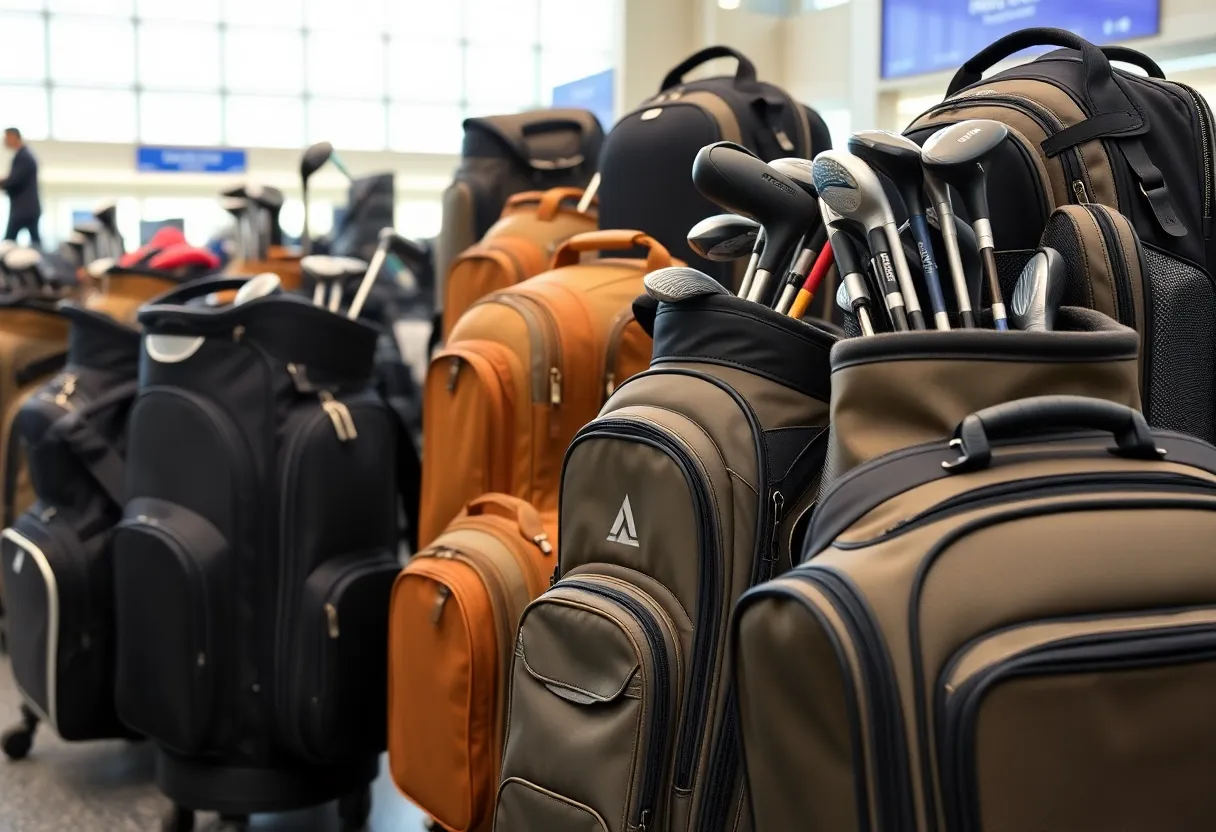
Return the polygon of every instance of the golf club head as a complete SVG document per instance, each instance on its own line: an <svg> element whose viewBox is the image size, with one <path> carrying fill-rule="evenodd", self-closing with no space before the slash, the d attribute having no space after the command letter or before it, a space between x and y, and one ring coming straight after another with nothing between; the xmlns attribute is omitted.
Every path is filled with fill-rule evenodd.
<svg viewBox="0 0 1216 832"><path fill-rule="evenodd" d="M301 159L300 166L301 179L306 183L310 177L332 157L334 148L329 141L323 141L315 144L306 149Z"/></svg>
<svg viewBox="0 0 1216 832"><path fill-rule="evenodd" d="M352 278L362 276L366 272L368 264L359 258L327 255L308 255L300 259L300 265L303 275L315 282Z"/></svg>
<svg viewBox="0 0 1216 832"><path fill-rule="evenodd" d="M281 292L281 279L274 273L266 272L249 279L237 292L232 305L241 305L255 299Z"/></svg>
<svg viewBox="0 0 1216 832"><path fill-rule="evenodd" d="M282 207L284 200L284 196L282 191L274 187L257 184L247 184L245 188L244 197L269 210L274 210ZM234 194L231 196L240 196L240 194Z"/></svg>
<svg viewBox="0 0 1216 832"><path fill-rule="evenodd" d="M973 224L987 220L989 215L987 197L985 162L996 148L1008 138L1009 128L1000 122L984 119L971 119L943 128L932 135L922 149L922 165L949 185L953 185L963 199ZM986 247L981 239L981 248Z"/></svg>
<svg viewBox="0 0 1216 832"><path fill-rule="evenodd" d="M846 312L852 313L851 297L848 286L843 282L838 285L835 299L837 307Z"/></svg>
<svg viewBox="0 0 1216 832"><path fill-rule="evenodd" d="M755 220L734 214L719 214L700 221L689 232L687 238L690 247L700 256L715 262L729 262L751 254L755 246L760 230L760 225Z"/></svg>
<svg viewBox="0 0 1216 832"><path fill-rule="evenodd" d="M698 270L690 267L674 266L652 271L644 277L644 284L647 294L658 301L669 303L676 303L695 298L719 294L730 295L729 291L713 278Z"/></svg>
<svg viewBox="0 0 1216 832"><path fill-rule="evenodd" d="M693 164L693 182L704 196L724 208L753 218L765 228L767 241L759 261L757 273L775 273L789 257L798 241L817 216L818 206L815 199L795 183L753 155L746 154L731 146L716 144L702 148Z"/></svg>
<svg viewBox="0 0 1216 832"><path fill-rule="evenodd" d="M863 160L842 151L827 150L816 156L813 167L814 179L821 201L842 218L854 221L868 232L894 222L893 214L877 175Z"/></svg>
<svg viewBox="0 0 1216 832"><path fill-rule="evenodd" d="M249 205L249 201L243 197L228 196L220 200L221 207L227 212L238 218L247 212Z"/></svg>
<svg viewBox="0 0 1216 832"><path fill-rule="evenodd" d="M104 202L97 207L93 213L94 218L104 227L113 230L117 229L116 221L117 209L116 203L112 202Z"/></svg>
<svg viewBox="0 0 1216 832"><path fill-rule="evenodd" d="M1015 329L1041 332L1054 330L1055 319L1064 295L1067 277L1067 271L1063 258L1057 250L1047 247L1039 249L1023 269L1015 288L1011 305L1010 319Z"/></svg>
<svg viewBox="0 0 1216 832"><path fill-rule="evenodd" d="M909 215L921 215L925 212L921 195L923 179L922 152L919 145L898 133L881 130L864 130L851 136L847 145L850 153L867 163L871 168L891 181L897 189Z"/></svg>
<svg viewBox="0 0 1216 832"><path fill-rule="evenodd" d="M818 193L813 181L813 161L797 157L786 157L769 162L770 166L787 177L813 198L818 198Z"/></svg>
<svg viewBox="0 0 1216 832"><path fill-rule="evenodd" d="M99 258L86 265L85 270L89 277L99 281L115 264L114 258Z"/></svg>

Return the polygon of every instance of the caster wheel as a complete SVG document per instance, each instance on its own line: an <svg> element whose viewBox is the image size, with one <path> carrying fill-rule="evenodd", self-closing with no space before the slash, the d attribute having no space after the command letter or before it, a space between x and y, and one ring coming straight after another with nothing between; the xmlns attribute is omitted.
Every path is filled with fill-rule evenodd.
<svg viewBox="0 0 1216 832"><path fill-rule="evenodd" d="M370 787L340 798L338 805L338 812L341 823L342 832L360 832L366 828L371 812L371 794Z"/></svg>
<svg viewBox="0 0 1216 832"><path fill-rule="evenodd" d="M192 832L195 826L195 811L179 806L174 806L162 819L161 828L162 832Z"/></svg>
<svg viewBox="0 0 1216 832"><path fill-rule="evenodd" d="M14 761L26 758L32 746L33 740L33 731L24 725L9 730L0 735L0 748L9 759Z"/></svg>

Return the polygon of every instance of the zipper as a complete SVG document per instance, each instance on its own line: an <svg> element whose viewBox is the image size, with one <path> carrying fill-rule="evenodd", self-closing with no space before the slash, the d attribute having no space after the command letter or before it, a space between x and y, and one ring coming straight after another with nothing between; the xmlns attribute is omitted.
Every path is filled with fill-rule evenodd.
<svg viewBox="0 0 1216 832"><path fill-rule="evenodd" d="M449 361L448 376L446 387L449 394L454 393L457 387L462 363L461 356L452 356Z"/></svg>
<svg viewBox="0 0 1216 832"><path fill-rule="evenodd" d="M343 443L356 439L358 435L352 416L347 405L336 399L330 391L322 389L317 392L322 409L328 416L334 427L338 440Z"/></svg>
<svg viewBox="0 0 1216 832"><path fill-rule="evenodd" d="M503 650L499 659L504 669L511 666L510 657L514 648L514 637L517 623L512 620L510 600L505 592L506 580L501 571L491 558L481 556L473 551L445 545L433 549L430 557L462 563L471 570L486 589L497 623L497 631L505 637L500 640ZM432 613L432 624L438 625L444 607L451 594L451 587L440 583ZM428 557L424 551L419 557Z"/></svg>
<svg viewBox="0 0 1216 832"><path fill-rule="evenodd" d="M900 832L913 829L912 792L900 695L887 647L864 601L847 581L830 569L813 565L805 565L791 572L789 576L816 586L829 601L849 631L863 675L863 684L869 695L871 740L869 751L876 774L875 783L878 828L888 832Z"/></svg>
<svg viewBox="0 0 1216 832"><path fill-rule="evenodd" d="M1212 113L1206 99L1190 86L1179 82L1170 82L1186 91L1193 101L1197 111L1200 127L1204 173L1204 188L1203 221L1204 239L1210 238L1213 222L1214 188L1213 183L1213 139L1212 132L1214 128Z"/></svg>
<svg viewBox="0 0 1216 832"><path fill-rule="evenodd" d="M974 94L957 96L932 107L920 115L916 121L940 112L976 105L1008 106L1021 111L1035 120L1049 137L1067 128L1056 114L1033 99L1015 94L1002 92L988 95ZM1079 203L1089 202L1088 193L1092 191L1092 183L1089 179L1081 147L1077 145L1060 155L1061 162L1071 183L1074 195Z"/></svg>
<svg viewBox="0 0 1216 832"><path fill-rule="evenodd" d="M664 755L660 752L665 744L663 740L669 732L670 712L671 669L662 630L653 612L626 592L594 583L576 580L565 580L559 584L608 599L625 610L641 627L655 659L656 678L653 685L655 706L651 713L648 749L638 806L636 823L631 827L636 832L646 832L656 809L657 795L662 778Z"/></svg>
<svg viewBox="0 0 1216 832"><path fill-rule="evenodd" d="M694 718L685 719L677 744L675 789L686 790L691 789L701 743L707 740L708 703L710 675L715 663L717 648L724 566L720 563L716 525L713 521L713 503L696 464L686 450L661 429L633 419L605 419L593 423L595 433L584 433L576 438L567 454L571 453L576 445L589 438L641 440L665 453L677 466L685 478L693 497L694 513L701 523L698 531L701 559L692 664L687 685L686 708Z"/></svg>
<svg viewBox="0 0 1216 832"><path fill-rule="evenodd" d="M625 309L617 315L612 324L608 335L604 375L604 402L610 397L617 387L616 369L620 351L626 328L635 318L632 309Z"/></svg>
<svg viewBox="0 0 1216 832"><path fill-rule="evenodd" d="M773 490L771 496L771 523L770 538L764 565L757 584L771 579L777 562L779 558L780 536L780 526L784 516L785 501L783 493L779 490Z"/></svg>
<svg viewBox="0 0 1216 832"><path fill-rule="evenodd" d="M525 319L531 345L533 402L546 402L554 408L562 403L562 355L560 338L557 334L557 324L548 308L528 296L503 292L488 299L483 303L499 303L515 310Z"/></svg>
<svg viewBox="0 0 1216 832"><path fill-rule="evenodd" d="M15 420L9 420L6 426L7 430L5 459L3 521L4 528L10 528L16 519L15 513L17 482L19 473L21 450L21 438L19 433L16 429Z"/></svg>
<svg viewBox="0 0 1216 832"><path fill-rule="evenodd" d="M964 512L975 511L1005 502L1010 497L1020 497L1017 502L1051 496L1069 496L1110 491L1134 490L1145 487L1165 490L1204 491L1216 493L1216 484L1206 484L1203 480L1181 474L1161 473L1128 473L1118 476L1095 476L1091 474L1074 474L1054 475L1017 480L980 487L944 500L925 510L899 521L877 536L868 540L835 544L838 549L859 549L885 543L904 534Z"/></svg>
<svg viewBox="0 0 1216 832"><path fill-rule="evenodd" d="M1113 222L1103 207L1089 205L1086 210L1093 216L1106 240L1106 247L1111 256L1111 262L1114 273L1117 304L1117 318L1120 323L1134 330L1136 326L1135 306L1130 281L1130 275L1118 234ZM1152 343L1145 333L1145 343Z"/></svg>
<svg viewBox="0 0 1216 832"><path fill-rule="evenodd" d="M981 829L975 754L976 714L987 692L999 683L1022 677L1094 673L1152 668L1184 663L1188 664L1216 658L1216 631L1210 623L1137 632L1123 632L1083 635L1041 645L976 674L953 691L944 706L943 749L944 772L941 780L954 791L953 805L957 816L949 826L958 829Z"/></svg>

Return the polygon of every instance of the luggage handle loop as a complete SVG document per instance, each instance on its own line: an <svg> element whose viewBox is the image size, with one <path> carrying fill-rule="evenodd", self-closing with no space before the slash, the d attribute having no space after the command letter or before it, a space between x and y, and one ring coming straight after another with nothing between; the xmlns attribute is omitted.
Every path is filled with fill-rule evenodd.
<svg viewBox="0 0 1216 832"><path fill-rule="evenodd" d="M672 259L668 250L653 238L639 231L619 230L601 230L576 235L565 242L557 251L553 258L552 268L556 269L577 264L581 253L595 251L624 251L641 246L648 249L646 265L648 271L653 271L672 265Z"/></svg>
<svg viewBox="0 0 1216 832"><path fill-rule="evenodd" d="M472 517L493 514L515 522L521 535L541 548L544 553L548 554L552 551L541 519L535 508L527 502L505 495L491 493L483 495L469 502L465 509L466 515Z"/></svg>
<svg viewBox="0 0 1216 832"><path fill-rule="evenodd" d="M550 189L544 192L539 201L537 212L538 219L547 222L552 221L557 215L563 203L573 200L576 204L584 196L584 189L575 187L561 187ZM591 205L597 205L597 200L593 196Z"/></svg>
<svg viewBox="0 0 1216 832"><path fill-rule="evenodd" d="M1100 48L1109 61L1124 63L1143 69L1149 77L1161 80L1166 80L1166 74L1152 58L1136 50L1122 46L1105 46Z"/></svg>
<svg viewBox="0 0 1216 832"><path fill-rule="evenodd" d="M737 86L741 86L755 84L758 78L755 66L744 54L728 46L719 45L708 47L697 52L671 70L663 80L660 89L660 93L677 86L683 82L685 75L701 65L715 59L729 57L735 58L739 64L734 78Z"/></svg>
<svg viewBox="0 0 1216 832"><path fill-rule="evenodd" d="M950 97L965 87L982 80L983 72L1005 59L1026 48L1042 45L1076 49L1081 53L1086 75L1086 90L1094 104L1104 109L1125 109L1119 106L1109 107L1115 101L1126 101L1126 97L1115 84L1107 55L1097 46L1067 30L1043 27L1020 30L997 40L965 62L950 82L946 97ZM1128 111L1135 112L1134 108L1127 106Z"/></svg>
<svg viewBox="0 0 1216 832"><path fill-rule="evenodd" d="M943 462L941 467L952 473L963 473L986 468L992 460L991 440L1062 429L1092 429L1112 433L1117 444L1110 452L1125 458L1155 460L1163 459L1166 452L1157 446L1153 435L1143 415L1130 407L1105 400L1069 395L1035 397L1004 403L983 409L965 417L956 429L950 446L959 452L957 460Z"/></svg>

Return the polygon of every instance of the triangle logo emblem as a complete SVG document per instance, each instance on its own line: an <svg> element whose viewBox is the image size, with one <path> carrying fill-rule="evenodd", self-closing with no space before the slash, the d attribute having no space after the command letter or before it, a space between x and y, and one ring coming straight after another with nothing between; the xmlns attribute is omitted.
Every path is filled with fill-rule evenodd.
<svg viewBox="0 0 1216 832"><path fill-rule="evenodd" d="M626 495L613 524L607 540L619 544L639 548L639 545L634 518L632 511L629 497Z"/></svg>

